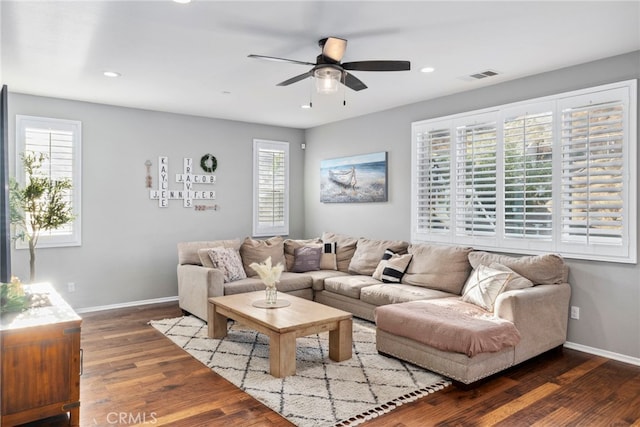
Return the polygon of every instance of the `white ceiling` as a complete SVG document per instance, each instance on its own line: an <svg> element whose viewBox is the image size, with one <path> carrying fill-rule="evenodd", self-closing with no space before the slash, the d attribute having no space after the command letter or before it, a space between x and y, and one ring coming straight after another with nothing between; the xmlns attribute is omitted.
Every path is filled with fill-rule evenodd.
<svg viewBox="0 0 640 427"><path fill-rule="evenodd" d="M1 76L9 91L147 109L300 128L307 128L352 117L640 49L640 1L543 1L539 2L433 1L236 1L230 2L195 0L186 6L172 1L2 1L0 5L1 25ZM349 39L343 62L374 59L411 60L412 70L403 72L353 72L370 87L360 92L346 91L347 106L343 106L343 92L333 96L313 95L313 108L305 111L299 107L310 100L312 78L283 88L275 84L306 71L309 67L246 58L249 53L313 62L320 51L316 41L329 35ZM499 71L499 76L471 82L466 76L488 69ZM106 78L101 73L111 69L123 74L118 78ZM437 69L429 75L418 71L426 65Z"/></svg>

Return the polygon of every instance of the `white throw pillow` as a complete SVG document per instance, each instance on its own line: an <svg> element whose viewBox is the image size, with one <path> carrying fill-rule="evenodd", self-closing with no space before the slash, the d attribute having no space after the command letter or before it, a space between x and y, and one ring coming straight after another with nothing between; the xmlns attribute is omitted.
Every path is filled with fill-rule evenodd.
<svg viewBox="0 0 640 427"><path fill-rule="evenodd" d="M208 252L214 267L221 270L224 275L224 281L225 283L247 278L239 252L235 249L231 248L211 248Z"/></svg>
<svg viewBox="0 0 640 427"><path fill-rule="evenodd" d="M466 283L463 291L462 300L476 305L488 311L493 311L495 302L498 296L503 290L512 277L513 273L499 270L483 265L479 265L477 269L473 270Z"/></svg>

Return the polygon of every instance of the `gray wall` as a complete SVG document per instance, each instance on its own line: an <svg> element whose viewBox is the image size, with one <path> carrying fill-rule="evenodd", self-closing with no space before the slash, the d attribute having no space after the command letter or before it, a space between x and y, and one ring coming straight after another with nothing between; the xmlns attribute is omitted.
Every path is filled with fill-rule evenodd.
<svg viewBox="0 0 640 427"><path fill-rule="evenodd" d="M304 131L300 130L139 110L10 93L9 107L11 175L15 176L15 115L20 114L78 120L82 121L83 138L82 153L82 247L38 249L36 264L37 279L52 282L75 308L100 306L173 296L177 295L177 242L182 241L245 237L252 232L252 151L253 137L290 142L291 178L291 236L298 237L304 232L303 200L302 173L304 152L299 148L304 139ZM154 188L158 181L157 168L158 156L169 156L170 189L182 189L175 181L175 173L182 173L184 156L193 158L198 171L201 156L210 153L218 158L217 182L214 186L219 211L196 211L192 208L183 208L181 200L171 200L168 208L159 208L157 200L149 200L149 190L145 188L145 160L151 160ZM28 280L28 250L13 250L12 273ZM75 293L67 293L67 282L76 283ZM200 189L209 189L209 185L200 185Z"/></svg>
<svg viewBox="0 0 640 427"><path fill-rule="evenodd" d="M547 73L423 102L307 130L306 137L307 147L305 159L305 236L317 236L325 230L374 238L410 239L410 196L411 122L441 116L529 99L592 86L640 77L640 51L634 53ZM569 341L581 345L640 359L640 266L634 265L568 260L573 294L571 304L581 307L580 320L569 320ZM372 204L323 204L319 202L319 168L321 160L329 158L387 150L389 154L389 202Z"/></svg>
<svg viewBox="0 0 640 427"><path fill-rule="evenodd" d="M52 281L74 307L80 308L175 296L177 292L175 270L177 241L243 237L251 231L251 154L253 137L291 142L291 237L317 237L324 231L334 231L356 236L410 240L410 123L415 121L607 83L640 77L640 52L487 87L311 129L306 131L162 113L15 94L9 97L10 141L15 138L15 113L81 120L83 124L83 247L38 250L37 270L40 279ZM640 359L640 266L568 260L573 288L572 304L581 307L581 319L569 323L569 341L583 346ZM158 155L168 155L172 174L180 170L183 157L192 157L196 162L205 153L213 153L219 160L216 189L220 210L203 212L183 208L180 201L171 201L169 209L161 209L148 198L148 190L144 186L145 160L150 159L156 167ZM319 202L319 165L323 159L378 151L389 152L389 202L373 204L323 204ZM13 251L13 272L21 277L28 277L28 251ZM76 282L76 293L66 294L66 282ZM300 142L307 142L306 151L300 149Z"/></svg>

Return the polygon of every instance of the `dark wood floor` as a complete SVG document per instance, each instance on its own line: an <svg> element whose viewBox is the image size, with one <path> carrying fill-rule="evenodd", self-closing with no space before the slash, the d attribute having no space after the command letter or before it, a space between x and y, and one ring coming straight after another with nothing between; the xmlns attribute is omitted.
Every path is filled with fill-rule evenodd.
<svg viewBox="0 0 640 427"><path fill-rule="evenodd" d="M131 425L212 426L292 426L286 420L208 369L147 324L148 320L179 316L180 311L175 303L170 303L83 314L82 345L84 352L84 371L81 382L81 426ZM571 350L565 349L543 355L509 370L468 391L450 387L366 423L366 427L383 426L490 426L640 426L640 367L635 366ZM51 422L42 425L57 427L61 423Z"/></svg>

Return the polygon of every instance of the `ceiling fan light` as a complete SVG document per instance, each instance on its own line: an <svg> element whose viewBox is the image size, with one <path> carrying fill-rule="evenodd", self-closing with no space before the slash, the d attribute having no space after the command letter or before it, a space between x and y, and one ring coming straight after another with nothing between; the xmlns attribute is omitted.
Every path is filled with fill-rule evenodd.
<svg viewBox="0 0 640 427"><path fill-rule="evenodd" d="M332 94L337 92L339 87L340 81L342 75L341 71L335 68L329 67L323 67L315 70L314 73L316 91L321 94Z"/></svg>

